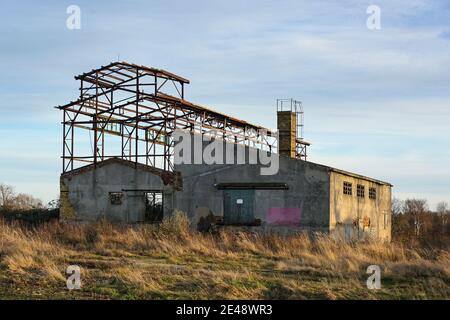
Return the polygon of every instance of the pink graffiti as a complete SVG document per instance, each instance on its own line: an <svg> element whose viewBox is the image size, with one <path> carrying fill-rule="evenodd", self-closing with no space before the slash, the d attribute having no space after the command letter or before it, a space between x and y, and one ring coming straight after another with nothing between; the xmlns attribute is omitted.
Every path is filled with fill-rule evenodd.
<svg viewBox="0 0 450 320"><path fill-rule="evenodd" d="M299 225L300 221L300 214L301 216L300 208L287 208L273 207L268 210L266 217L266 222L271 225L287 225L285 226Z"/></svg>

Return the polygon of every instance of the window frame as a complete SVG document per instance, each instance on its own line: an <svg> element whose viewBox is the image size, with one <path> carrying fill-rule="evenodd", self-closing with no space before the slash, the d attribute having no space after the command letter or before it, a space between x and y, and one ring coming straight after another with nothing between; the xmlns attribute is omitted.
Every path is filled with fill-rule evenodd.
<svg viewBox="0 0 450 320"><path fill-rule="evenodd" d="M365 186L361 184L357 184L357 197L360 198L364 199L365 197Z"/></svg>
<svg viewBox="0 0 450 320"><path fill-rule="evenodd" d="M114 205L122 205L123 203L123 197L124 193L122 192L109 192L109 204Z"/></svg>
<svg viewBox="0 0 450 320"><path fill-rule="evenodd" d="M343 194L346 195L351 196L353 195L352 188L353 184L351 182L345 181L343 183Z"/></svg>
<svg viewBox="0 0 450 320"><path fill-rule="evenodd" d="M374 200L378 199L377 198L377 189L373 187L370 187L369 190L369 199Z"/></svg>

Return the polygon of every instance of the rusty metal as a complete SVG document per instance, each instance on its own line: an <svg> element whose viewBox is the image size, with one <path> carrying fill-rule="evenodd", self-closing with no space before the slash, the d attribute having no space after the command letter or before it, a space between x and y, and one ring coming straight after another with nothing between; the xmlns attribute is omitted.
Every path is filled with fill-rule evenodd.
<svg viewBox="0 0 450 320"><path fill-rule="evenodd" d="M276 138L271 136L271 130L247 122L190 102L185 100L185 85L189 84L189 80L164 70L123 62L115 62L75 77L80 82L79 99L58 107L63 113L63 172L71 171L84 164L95 164L109 158L119 158L160 168L169 171L173 171L173 152L174 142L170 135L177 129L185 130L198 134L209 135L217 137L219 133L221 139L238 144L248 145L276 153ZM93 144L90 152L75 151L75 147L82 150L88 145L81 140L75 144L79 129L86 129L93 134ZM265 131L269 136L260 134L261 130Z"/></svg>

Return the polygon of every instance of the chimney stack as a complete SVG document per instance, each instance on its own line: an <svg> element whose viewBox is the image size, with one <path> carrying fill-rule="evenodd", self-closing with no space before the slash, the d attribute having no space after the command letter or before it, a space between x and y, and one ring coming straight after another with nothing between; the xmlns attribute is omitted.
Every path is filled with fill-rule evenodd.
<svg viewBox="0 0 450 320"><path fill-rule="evenodd" d="M279 136L278 147L278 151L280 155L286 156L292 158L296 158L296 150L297 128L297 116L295 112L289 111L277 111L277 125Z"/></svg>

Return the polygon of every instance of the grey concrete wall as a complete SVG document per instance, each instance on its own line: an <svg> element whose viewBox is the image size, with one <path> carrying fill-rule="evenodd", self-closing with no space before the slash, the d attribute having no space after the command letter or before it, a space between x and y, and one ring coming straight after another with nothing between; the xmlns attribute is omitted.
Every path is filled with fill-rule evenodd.
<svg viewBox="0 0 450 320"><path fill-rule="evenodd" d="M224 213L224 190L218 190L217 185L223 183L286 183L288 190L256 190L253 202L254 218L261 220L262 224L258 229L286 232L306 230L313 231L330 232L337 235L350 232L353 239L355 217L359 219L358 224L367 216L370 220L370 225L365 230L363 225L361 231L389 241L391 228L391 186L349 173L335 172L326 166L280 156L278 173L271 175L261 175L261 164L181 164L175 165L176 174L118 159L109 159L99 164L74 170L61 176L61 217L65 220L94 221L104 219L114 222L130 223L143 222L145 210L145 190L162 190L164 194L164 216L169 215L176 209L187 213L195 228L201 216L206 216L211 213L222 217ZM122 205L112 205L109 196L110 192L123 192ZM343 195L342 190L343 181L353 182L353 196ZM356 198L356 184L365 184L366 199ZM377 201L368 199L368 187L377 187ZM248 163L249 148L245 148L245 157ZM234 162L237 163L236 145L234 147ZM387 211L389 215L386 225L383 218ZM224 163L226 158L226 148L224 148ZM289 221L283 221L286 216Z"/></svg>
<svg viewBox="0 0 450 320"><path fill-rule="evenodd" d="M206 215L210 212L216 215L223 215L223 190L218 190L214 185L220 183L252 183L265 182L288 183L289 190L255 190L255 218L261 219L263 229L286 231L298 230L329 231L329 179L327 167L285 157L280 157L279 171L276 175L264 176L260 175L260 165L207 165L203 164L197 165L180 164L175 166L175 170L181 172L183 179L183 191L175 193L175 206L189 215L195 225L200 217ZM280 209L296 209L300 210L300 220L298 224L280 225L268 223L268 217L271 211Z"/></svg>
<svg viewBox="0 0 450 320"><path fill-rule="evenodd" d="M260 174L260 165L245 164L241 165L232 164L214 165L200 164L194 165L184 164L176 165L175 170L180 171L183 177L184 190L175 195L175 206L189 215L195 225L200 218L211 212L215 215L224 216L224 191L216 189L215 184L226 183L249 183L268 182L287 183L290 190L256 190L254 204L255 218L261 219L263 229L273 229L286 231L299 230L307 230L329 232L337 235L350 233L347 238L354 238L355 231L354 222L358 217L359 229L357 238L365 238L369 236L390 240L391 220L390 214L391 190L390 185L354 174L341 172L337 173L329 167L280 156L279 171L276 175L266 176ZM284 225L274 224L271 216L274 212L279 216L290 214L296 210L300 210L300 219L298 223ZM353 197L343 196L342 191L343 180L353 182L354 191ZM356 198L357 183L365 185L365 199ZM376 201L368 199L369 187L375 187L377 191L377 197ZM242 146L234 146L234 163L238 163L236 149ZM245 156L248 164L249 147L245 147ZM226 153L228 148L224 147L223 163L227 158ZM388 213L386 225L383 216ZM370 221L369 225L364 226L364 221ZM195 153L192 147L191 154Z"/></svg>
<svg viewBox="0 0 450 320"><path fill-rule="evenodd" d="M77 172L66 174L61 176L61 217L65 220L94 221L104 219L112 222L133 223L144 221L145 205L144 191L124 191L127 190L146 190L150 189L163 190L165 195L165 211L173 211L172 186L164 184L162 179L157 174L112 161L103 165L99 165L95 170L85 170L81 169L81 172ZM121 205L114 205L110 203L109 192L123 192L123 200Z"/></svg>

